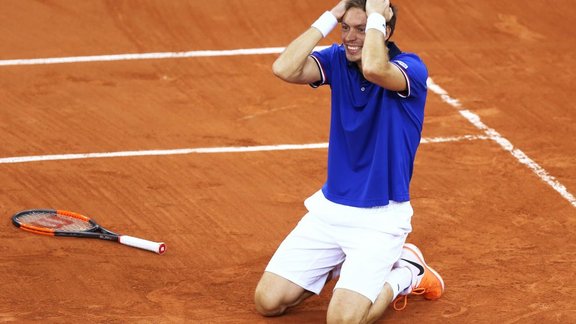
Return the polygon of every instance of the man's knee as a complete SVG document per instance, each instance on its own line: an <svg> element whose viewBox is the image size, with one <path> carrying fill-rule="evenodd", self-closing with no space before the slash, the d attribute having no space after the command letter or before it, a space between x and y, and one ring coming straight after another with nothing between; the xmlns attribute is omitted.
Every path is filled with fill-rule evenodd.
<svg viewBox="0 0 576 324"><path fill-rule="evenodd" d="M265 272L257 285L254 298L257 312L265 316L275 316L282 315L285 311L297 298L298 294L298 287L286 279L273 273Z"/></svg>
<svg viewBox="0 0 576 324"><path fill-rule="evenodd" d="M258 284L255 291L254 298L256 310L263 316L277 316L282 314L285 310L281 302L281 299L277 297L278 295L265 288L262 284Z"/></svg>
<svg viewBox="0 0 576 324"><path fill-rule="evenodd" d="M336 289L329 305L327 316L327 323L363 323L366 319L372 303L369 299L355 292L344 289Z"/></svg>
<svg viewBox="0 0 576 324"><path fill-rule="evenodd" d="M354 309L351 307L346 307L338 309L332 309L328 311L327 316L327 323L331 324L342 323L364 323L367 315L367 312L358 311L358 309Z"/></svg>
<svg viewBox="0 0 576 324"><path fill-rule="evenodd" d="M272 273L265 272L262 277L256 288L254 298L257 311L264 316L276 316L281 315L285 312L287 308L292 307L300 303L299 302L314 294L310 292L282 277Z"/></svg>

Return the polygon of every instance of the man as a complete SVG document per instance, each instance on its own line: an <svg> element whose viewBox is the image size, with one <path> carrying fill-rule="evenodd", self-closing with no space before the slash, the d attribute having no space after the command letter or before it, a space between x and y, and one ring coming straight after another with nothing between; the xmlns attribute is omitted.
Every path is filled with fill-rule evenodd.
<svg viewBox="0 0 576 324"><path fill-rule="evenodd" d="M331 85L332 101L327 180L322 189L304 201L308 212L282 243L270 261L255 291L256 309L265 316L277 316L309 297L320 292L326 282L339 275L327 312L327 323L371 323L380 318L389 304L399 296L411 294L423 294L426 299L438 299L445 289L441 276L426 264L420 250L412 244L405 244L406 237L411 231L412 208L410 204L409 187L416 152L421 136L426 96L427 68L417 55L402 52L389 39L394 30L396 21L395 8L386 0L342 0L333 8L325 13L305 32L289 44L273 65L275 75L287 82L314 86ZM339 23L342 29L342 43L311 54L316 45Z"/></svg>

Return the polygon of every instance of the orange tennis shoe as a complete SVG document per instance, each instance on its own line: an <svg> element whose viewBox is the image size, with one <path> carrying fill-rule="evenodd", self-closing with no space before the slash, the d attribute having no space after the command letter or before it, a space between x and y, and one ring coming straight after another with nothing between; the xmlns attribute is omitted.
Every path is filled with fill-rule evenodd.
<svg viewBox="0 0 576 324"><path fill-rule="evenodd" d="M394 309L399 310L404 309L407 303L407 295L411 294L416 295L423 295L423 297L429 300L434 300L440 298L444 292L445 286L442 277L433 269L425 263L424 258L420 250L413 244L408 243L404 245L403 251L399 260L394 267L408 267L412 273L412 285L402 292L399 297L394 301ZM403 299L402 306L397 306L398 302Z"/></svg>

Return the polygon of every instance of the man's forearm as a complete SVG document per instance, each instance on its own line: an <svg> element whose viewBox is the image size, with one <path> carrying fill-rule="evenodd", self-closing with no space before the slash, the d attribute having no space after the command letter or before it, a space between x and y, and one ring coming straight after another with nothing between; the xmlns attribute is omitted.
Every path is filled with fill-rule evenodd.
<svg viewBox="0 0 576 324"><path fill-rule="evenodd" d="M296 83L311 83L317 81L320 75L318 68L309 56L319 42L331 32L338 23L344 12L345 1L340 1L332 10L324 12L312 25L310 28L289 44L285 50L274 63L273 68L274 74L286 81Z"/></svg>
<svg viewBox="0 0 576 324"><path fill-rule="evenodd" d="M301 76L308 57L323 37L322 33L318 29L311 27L288 45L281 55L276 60L273 65L273 71L275 75L288 82L294 82L299 80Z"/></svg>

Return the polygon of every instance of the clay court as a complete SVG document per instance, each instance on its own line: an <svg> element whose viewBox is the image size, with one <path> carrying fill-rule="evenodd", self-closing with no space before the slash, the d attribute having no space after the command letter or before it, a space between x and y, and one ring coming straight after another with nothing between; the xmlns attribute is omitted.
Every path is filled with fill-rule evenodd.
<svg viewBox="0 0 576 324"><path fill-rule="evenodd" d="M0 183L0 209L3 219L0 229L0 322L94 323L323 323L332 286L280 318L262 319L253 308L253 290L273 251L305 212L303 200L317 190L325 180L329 115L329 90L287 84L272 76L271 65L280 50L337 1L189 0L154 1L107 0L8 0L0 2ZM412 181L413 227L409 240L421 247L430 265L441 273L446 283L446 294L437 302L411 297L406 311L388 311L381 323L576 323L576 262L576 158L575 30L571 21L576 12L572 1L432 1L396 0L400 13L394 40L405 51L419 53L431 72L424 130ZM16 229L9 218L18 211L33 208L67 209L88 215L111 230L168 244L167 254L160 255L101 240L45 237ZM340 41L337 30L322 45Z"/></svg>

